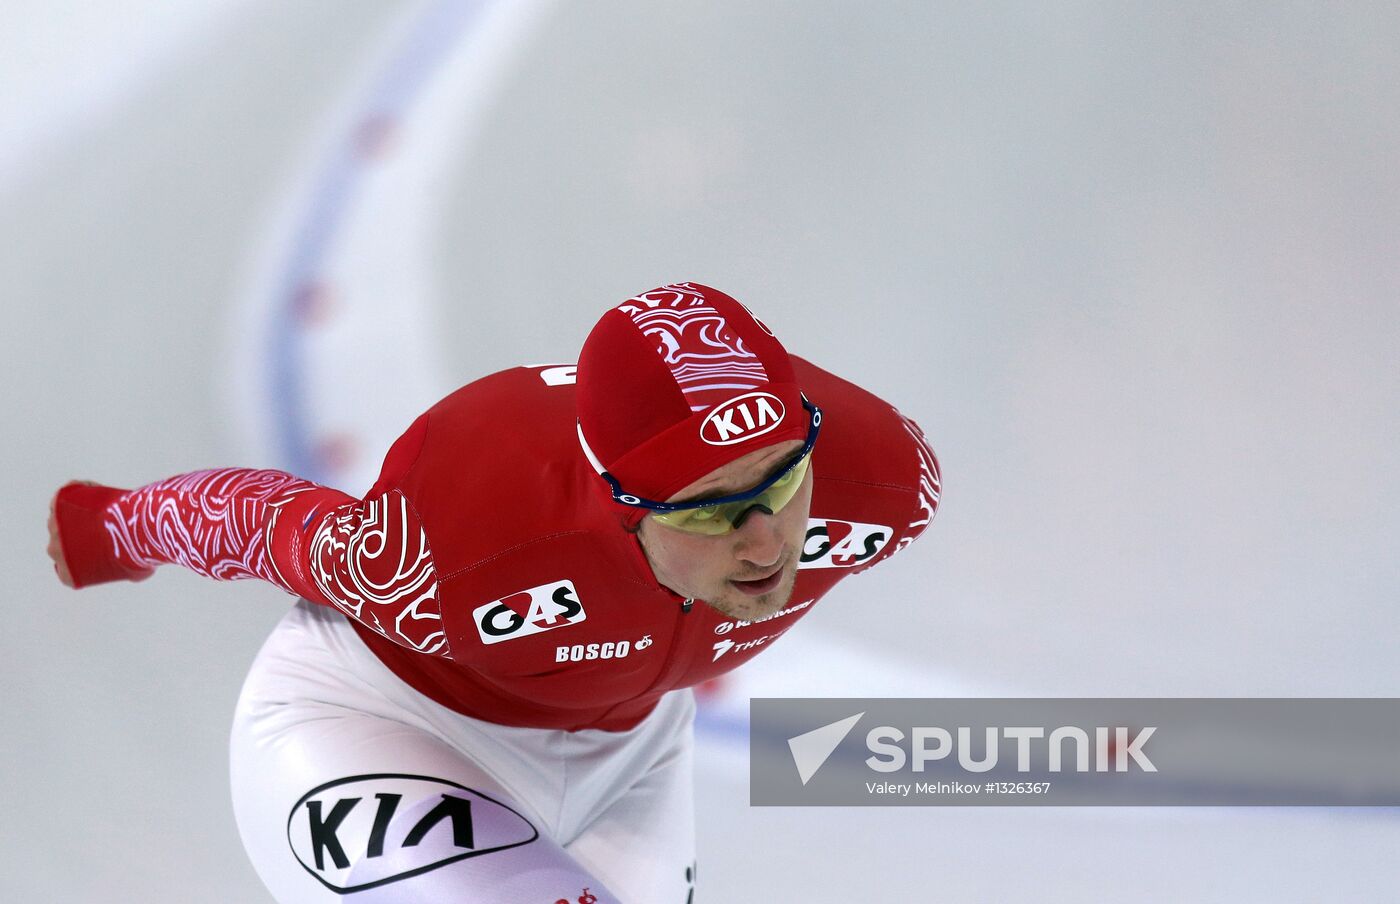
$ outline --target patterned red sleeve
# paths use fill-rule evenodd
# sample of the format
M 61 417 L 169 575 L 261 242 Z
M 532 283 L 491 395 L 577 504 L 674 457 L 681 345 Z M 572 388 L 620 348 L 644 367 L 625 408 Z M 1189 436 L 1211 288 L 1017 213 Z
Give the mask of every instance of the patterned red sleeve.
M 941 473 L 937 459 L 921 428 L 914 421 L 900 413 L 899 417 L 904 428 L 913 440 L 919 465 L 919 481 L 916 507 L 909 524 L 897 544 L 895 552 L 902 550 L 918 538 L 931 522 L 938 508 L 941 492 Z
M 276 470 L 221 469 L 190 473 L 131 491 L 72 484 L 59 492 L 55 507 L 64 554 L 77 586 L 144 576 L 158 564 L 175 563 L 215 579 L 261 578 L 299 596 L 339 609 L 392 641 L 420 652 L 450 658 L 437 595 L 437 583 L 425 532 L 407 499 L 395 489 L 362 501 Z
M 897 417 L 917 462 L 917 483 L 913 488 L 913 505 L 907 516 L 907 524 L 893 524 L 895 542 L 886 545 L 878 555 L 854 569 L 853 573 L 860 573 L 891 558 L 914 542 L 930 524 L 938 508 L 941 490 L 941 477 L 939 463 L 923 432 L 916 422 L 894 409 Z

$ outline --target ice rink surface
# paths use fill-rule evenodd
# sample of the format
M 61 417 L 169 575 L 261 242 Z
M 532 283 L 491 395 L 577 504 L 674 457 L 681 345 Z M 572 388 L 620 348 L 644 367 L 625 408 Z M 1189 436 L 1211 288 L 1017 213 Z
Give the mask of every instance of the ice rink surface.
M 513 364 L 569 360 L 602 309 L 656 283 L 695 278 L 745 299 L 797 353 L 884 396 L 922 424 L 944 464 L 945 504 L 925 537 L 894 561 L 844 585 L 780 644 L 730 680 L 699 726 L 700 901 L 1382 901 L 1400 897 L 1400 816 L 1389 810 L 752 809 L 747 804 L 747 763 L 731 720 L 746 695 L 1398 696 L 1400 349 L 1400 64 L 1394 6 L 1030 4 L 815 3 L 535 3 L 509 23 L 489 16 L 520 4 L 242 1 L 195 4 L 173 21 L 154 2 L 131 3 L 123 22 L 49 4 L 16 4 L 0 17 L 7 128 L 0 132 L 0 276 L 3 280 L 3 560 L 15 584 L 3 638 L 6 843 L 0 853 L 0 901 L 266 901 L 240 849 L 227 799 L 226 729 L 244 671 L 287 600 L 271 587 L 214 584 L 169 568 L 143 585 L 64 591 L 42 557 L 45 504 L 59 483 L 78 476 L 126 486 L 211 465 L 296 466 L 358 491 L 388 442 L 428 403 L 460 383 Z M 375 342 L 418 351 L 407 365 L 389 366 Z M 441 39 L 405 55 L 422 32 Z

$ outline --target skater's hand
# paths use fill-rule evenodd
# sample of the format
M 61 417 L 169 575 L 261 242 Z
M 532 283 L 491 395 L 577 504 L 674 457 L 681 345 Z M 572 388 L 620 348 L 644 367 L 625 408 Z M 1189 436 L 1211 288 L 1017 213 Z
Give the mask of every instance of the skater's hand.
M 48 521 L 49 539 L 47 551 L 59 580 L 68 587 L 77 588 L 118 580 L 141 581 L 149 578 L 154 571 L 154 567 L 122 557 L 112 546 L 111 538 L 104 523 L 108 507 L 127 491 L 90 481 L 73 481 L 60 488 L 51 500 Z M 63 533 L 59 528 L 58 506 L 61 500 L 63 505 Z M 70 545 L 66 552 L 64 546 L 65 538 Z
M 47 549 L 47 554 L 53 562 L 55 571 L 60 581 L 69 588 L 76 586 L 64 555 L 60 539 L 56 514 L 56 505 L 58 493 L 51 498 L 48 522 L 49 539 Z M 95 481 L 71 481 L 68 486 L 74 485 L 99 486 Z

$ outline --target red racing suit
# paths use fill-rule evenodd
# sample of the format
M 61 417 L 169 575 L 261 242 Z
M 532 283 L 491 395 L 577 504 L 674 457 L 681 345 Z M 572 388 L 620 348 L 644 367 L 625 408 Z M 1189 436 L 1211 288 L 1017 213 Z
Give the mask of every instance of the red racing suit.
M 361 501 L 276 470 L 224 469 L 190 473 L 132 491 L 74 484 L 61 489 L 56 505 L 60 542 L 77 586 L 142 576 L 157 564 L 173 562 L 220 579 L 257 577 L 348 615 L 365 644 L 402 680 L 442 705 L 472 717 L 508 725 L 560 729 L 625 730 L 639 722 L 667 691 L 699 684 L 740 665 L 782 635 L 840 580 L 890 556 L 918 537 L 934 515 L 940 492 L 939 466 L 917 425 L 871 394 L 794 356 L 799 384 L 825 415 L 814 453 L 811 516 L 792 598 L 782 611 L 752 624 L 734 621 L 713 608 L 684 600 L 657 582 L 634 534 L 622 530 L 620 511 L 578 446 L 572 367 L 519 367 L 467 384 L 427 410 L 389 449 L 378 481 Z

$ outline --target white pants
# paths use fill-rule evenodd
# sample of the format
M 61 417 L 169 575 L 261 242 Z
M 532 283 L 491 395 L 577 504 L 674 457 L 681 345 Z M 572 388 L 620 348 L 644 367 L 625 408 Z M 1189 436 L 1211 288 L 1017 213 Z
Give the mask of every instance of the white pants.
M 243 687 L 231 734 L 231 775 L 234 810 L 243 842 L 261 878 L 281 904 L 470 901 L 476 904 L 610 904 L 616 902 L 687 904 L 694 899 L 693 698 L 688 691 L 669 694 L 643 723 L 624 733 L 513 728 L 469 718 L 439 705 L 400 681 L 366 648 L 340 613 L 301 600 L 278 625 L 260 652 Z

